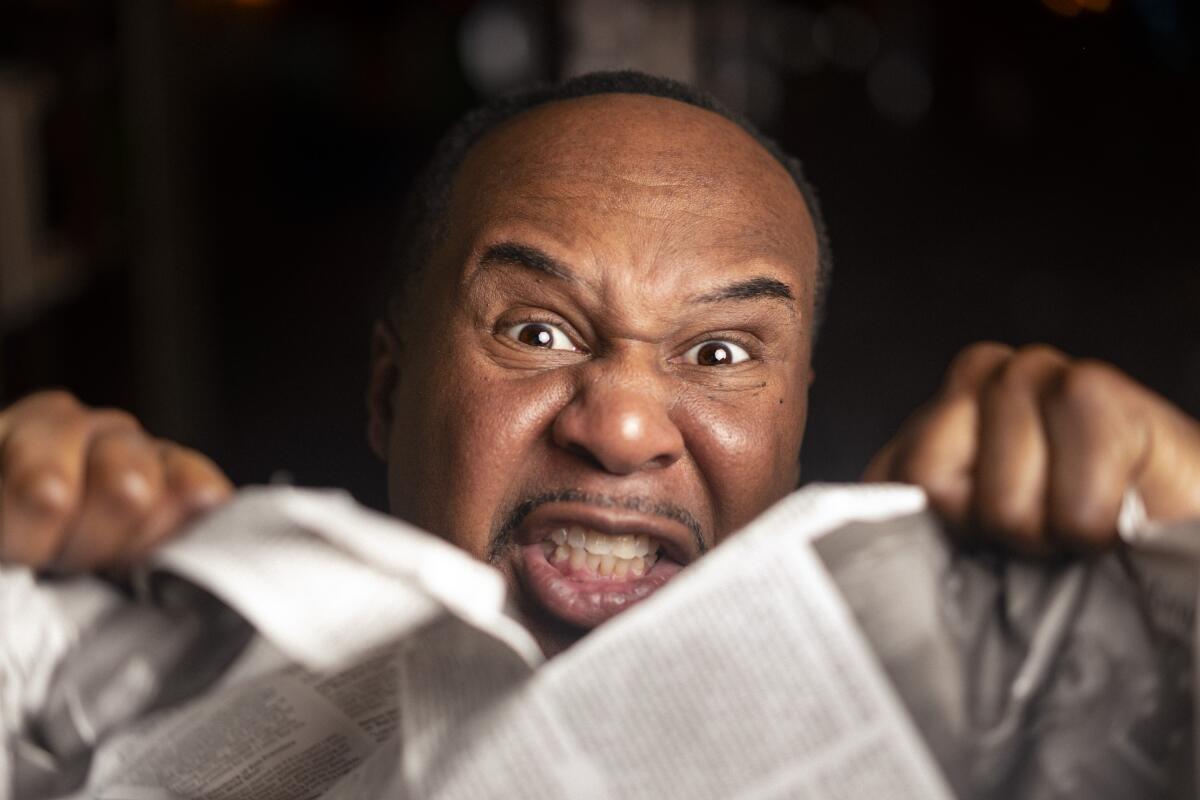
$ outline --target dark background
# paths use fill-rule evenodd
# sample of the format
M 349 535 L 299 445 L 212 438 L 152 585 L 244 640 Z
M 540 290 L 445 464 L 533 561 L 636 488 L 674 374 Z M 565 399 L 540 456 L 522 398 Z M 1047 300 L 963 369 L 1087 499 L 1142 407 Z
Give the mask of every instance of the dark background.
M 154 431 L 208 451 L 238 482 L 262 482 L 283 471 L 302 484 L 345 486 L 369 504 L 383 503 L 383 472 L 363 444 L 367 337 L 402 191 L 441 131 L 459 114 L 489 95 L 527 78 L 553 78 L 591 67 L 640 66 L 690 79 L 744 110 L 804 161 L 822 197 L 834 244 L 836 277 L 821 342 L 804 461 L 805 479 L 851 480 L 908 412 L 931 393 L 952 354 L 972 340 L 1048 341 L 1076 354 L 1108 359 L 1195 415 L 1200 415 L 1200 6 L 1187 0 L 1029 0 L 802 3 L 604 0 L 394 3 L 299 0 L 124 0 L 0 0 L 0 398 L 5 404 L 36 388 L 66 385 L 90 403 L 131 408 Z

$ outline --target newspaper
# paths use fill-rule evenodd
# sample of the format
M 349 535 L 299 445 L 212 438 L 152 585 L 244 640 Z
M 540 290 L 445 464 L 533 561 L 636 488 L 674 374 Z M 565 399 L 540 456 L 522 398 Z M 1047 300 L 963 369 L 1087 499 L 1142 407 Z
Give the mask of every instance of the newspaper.
M 81 785 L 51 796 L 117 798 L 612 797 L 803 797 L 854 798 L 1193 796 L 1191 708 L 1196 576 L 1192 556 L 1158 555 L 1142 540 L 1132 555 L 1050 567 L 960 553 L 949 545 L 920 492 L 910 487 L 812 487 L 787 498 L 644 602 L 597 629 L 549 662 L 509 610 L 500 574 L 434 537 L 356 506 L 345 495 L 281 488 L 250 490 L 159 554 L 158 567 L 203 587 L 254 624 L 258 635 L 216 682 L 190 700 L 145 715 L 101 736 Z M 21 741 L 16 718 L 34 716 L 46 681 L 25 665 L 25 699 L 0 701 L 10 739 Z

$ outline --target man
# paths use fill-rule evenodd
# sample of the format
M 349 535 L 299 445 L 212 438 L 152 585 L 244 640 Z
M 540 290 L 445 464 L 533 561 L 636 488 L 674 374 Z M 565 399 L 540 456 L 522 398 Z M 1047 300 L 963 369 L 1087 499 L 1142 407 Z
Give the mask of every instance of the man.
M 389 311 L 374 332 L 368 403 L 370 448 L 387 464 L 391 512 L 492 563 L 505 574 L 540 644 L 550 655 L 648 594 L 796 487 L 817 318 L 828 262 L 819 210 L 796 164 L 709 98 L 672 82 L 624 73 L 589 76 L 499 102 L 465 119 L 444 141 L 409 213 L 403 269 Z M 990 535 L 1022 553 L 1042 554 L 1101 547 L 1111 541 L 1124 491 L 1137 488 L 1152 519 L 1200 518 L 1200 425 L 1110 366 L 1072 359 L 1048 347 L 1011 349 L 987 342 L 967 349 L 950 365 L 944 385 L 867 467 L 865 479 L 916 482 L 955 528 Z M 6 562 L 58 570 L 87 570 L 137 560 L 186 520 L 228 496 L 232 488 L 217 468 L 196 452 L 151 437 L 123 412 L 89 410 L 62 392 L 29 397 L 0 414 L 0 554 Z

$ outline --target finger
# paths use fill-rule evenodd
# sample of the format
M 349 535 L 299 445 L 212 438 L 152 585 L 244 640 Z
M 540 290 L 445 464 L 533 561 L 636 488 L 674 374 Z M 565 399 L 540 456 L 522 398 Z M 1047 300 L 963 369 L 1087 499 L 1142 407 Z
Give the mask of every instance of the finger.
M 1200 425 L 1164 398 L 1139 386 L 1146 413 L 1149 443 L 1136 482 L 1149 518 L 1160 522 L 1172 522 L 1200 518 Z
M 974 397 L 962 393 L 929 409 L 923 420 L 898 448 L 892 467 L 893 480 L 918 485 L 925 490 L 932 507 L 953 525 L 961 526 L 967 521 L 971 490 L 971 474 L 976 452 L 976 430 L 978 422 L 978 406 Z
M 1147 446 L 1144 426 L 1131 423 L 1128 404 L 1116 401 L 1127 388 L 1118 374 L 1109 367 L 1083 362 L 1065 372 L 1058 384 L 1043 400 L 1043 413 L 1050 448 L 1047 531 L 1059 543 L 1070 550 L 1093 550 L 1110 543 L 1116 534 L 1116 521 L 1126 489 L 1131 485 Z
M 1004 541 L 1011 549 L 1031 555 L 1044 555 L 1051 551 L 1044 534 L 1049 452 L 1041 414 L 1040 402 L 1042 394 L 1066 370 L 1067 360 L 1062 352 L 1041 346 L 1022 350 L 997 368 L 985 383 L 980 396 L 979 446 L 975 461 L 971 515 L 977 528 Z
M 893 479 L 895 461 L 899 447 L 898 439 L 893 438 L 873 456 L 863 473 L 861 480 L 867 483 L 887 482 Z
M 998 343 L 987 341 L 971 345 L 959 353 L 948 368 L 938 395 L 906 420 L 898 433 L 872 458 L 863 474 L 863 480 L 869 482 L 894 481 L 916 482 L 931 471 L 936 471 L 937 458 L 949 442 L 930 442 L 923 446 L 919 440 L 926 436 L 950 435 L 955 427 L 971 420 L 968 410 L 956 407 L 966 399 L 976 398 L 983 383 L 991 373 L 1013 353 L 1012 347 Z M 924 462 L 931 457 L 932 463 Z
M 68 531 L 58 562 L 60 568 L 71 571 L 82 571 L 110 565 L 130 540 L 137 538 L 143 521 L 160 500 L 164 487 L 164 477 L 156 442 L 139 429 L 119 428 L 97 431 L 93 437 L 87 457 L 86 486 L 80 509 Z
M 168 442 L 159 442 L 158 453 L 164 476 L 164 499 L 144 523 L 139 537 L 127 543 L 119 557 L 121 563 L 130 564 L 140 560 L 176 532 L 191 518 L 222 503 L 232 495 L 233 487 L 229 480 L 211 460 L 196 451 Z
M 956 356 L 948 369 L 942 388 L 942 395 L 947 397 L 962 394 L 978 396 L 984 384 L 1000 366 L 1014 356 L 1014 349 L 1010 346 L 995 342 L 985 341 L 970 345 Z
M 79 503 L 83 482 L 84 454 L 92 426 L 82 409 L 74 410 L 64 407 L 42 414 L 34 414 L 12 419 L 0 452 L 0 560 L 35 567 L 46 566 L 57 556 L 67 527 Z
M 165 444 L 162 454 L 169 490 L 189 512 L 203 511 L 227 500 L 233 490 L 232 484 L 220 469 L 209 459 L 199 452 L 175 444 Z

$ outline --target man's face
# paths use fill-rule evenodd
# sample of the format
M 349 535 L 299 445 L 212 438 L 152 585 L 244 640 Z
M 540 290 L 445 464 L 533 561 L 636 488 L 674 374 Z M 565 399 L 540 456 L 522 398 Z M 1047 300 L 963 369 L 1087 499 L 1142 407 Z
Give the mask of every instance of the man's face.
M 487 135 L 471 149 L 452 185 L 446 230 L 391 331 L 378 329 L 370 400 L 372 448 L 388 461 L 392 512 L 492 563 L 506 575 L 534 633 L 550 654 L 643 597 L 795 487 L 807 404 L 817 244 L 804 201 L 785 169 L 740 128 L 720 116 L 680 102 L 638 95 L 611 94 L 553 103 L 523 113 Z

